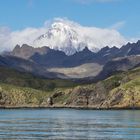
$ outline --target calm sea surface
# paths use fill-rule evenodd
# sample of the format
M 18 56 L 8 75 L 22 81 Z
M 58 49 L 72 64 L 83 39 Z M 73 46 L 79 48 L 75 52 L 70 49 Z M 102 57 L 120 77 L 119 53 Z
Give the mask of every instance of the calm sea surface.
M 137 110 L 133 111 L 105 111 L 85 110 L 63 109 L 51 109 L 53 110 L 46 109 L 20 109 L 8 110 L 0 109 L 0 140 L 25 140 L 23 139 L 30 140 L 76 140 L 74 139 L 81 140 L 140 140 L 140 111 Z

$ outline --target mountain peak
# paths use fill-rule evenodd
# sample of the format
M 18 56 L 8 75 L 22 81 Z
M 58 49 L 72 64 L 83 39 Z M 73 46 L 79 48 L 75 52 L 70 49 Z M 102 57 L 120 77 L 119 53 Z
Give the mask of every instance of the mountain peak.
M 33 45 L 33 46 L 37 47 L 46 46 L 46 45 L 50 47 L 52 49 L 59 50 L 64 52 L 68 55 L 72 55 L 77 52 L 81 51 L 87 46 L 90 51 L 95 52 L 99 51 L 104 45 L 108 45 L 111 47 L 115 46 L 114 45 L 118 46 L 117 45 L 116 43 L 112 43 L 115 41 L 110 41 L 109 42 L 110 38 L 106 41 L 105 40 L 101 41 L 98 41 L 100 36 L 102 36 L 103 35 L 101 30 L 97 28 L 86 27 L 79 25 L 79 24 L 72 21 L 70 21 L 66 19 L 57 18 L 52 21 L 53 22 L 46 23 L 47 27 L 45 32 L 34 40 Z M 119 34 L 115 33 L 115 38 L 120 38 Z M 112 35 L 111 31 L 107 30 L 106 29 L 106 33 L 104 35 L 107 33 L 109 33 L 112 37 L 111 33 Z M 123 42 L 123 39 L 122 40 Z M 111 45 L 110 44 L 111 42 Z
M 139 41 L 138 39 L 137 44 L 140 44 L 140 40 Z
M 52 49 L 53 49 L 65 52 L 68 55 L 72 55 L 77 52 L 81 51 L 86 47 L 84 46 L 88 46 L 89 50 L 93 52 L 98 52 L 103 46 L 107 46 L 111 47 L 115 46 L 120 47 L 124 44 L 126 43 L 126 41 L 117 31 L 113 30 L 106 29 L 104 30 L 99 28 L 91 27 L 85 27 L 75 22 L 71 21 L 67 19 L 55 18 L 55 19 L 45 24 L 46 25 L 42 32 L 35 38 L 32 44 L 32 46 L 37 47 L 48 46 Z
M 51 51 L 52 51 L 49 47 L 45 46 L 39 48 L 35 48 L 26 44 L 21 45 L 23 46 L 16 45 L 12 52 L 10 52 L 11 55 L 22 58 L 27 59 L 28 59 L 33 55 L 36 53 L 39 53 L 41 55 L 45 54 Z
M 34 47 L 27 45 L 29 44 L 24 44 L 20 47 L 23 48 L 32 48 Z
M 20 50 L 20 45 L 17 44 L 13 50 L 13 52 L 17 51 L 16 52 Z
M 34 42 L 34 46 L 41 46 L 39 47 L 46 45 L 53 49 L 59 50 L 64 52 L 68 55 L 72 55 L 73 54 L 77 51 L 80 51 L 75 48 L 80 48 L 81 50 L 85 47 L 83 46 L 84 44 L 79 37 L 79 34 L 77 32 L 75 26 L 77 25 L 72 24 L 72 23 L 65 20 L 59 19 L 55 19 L 54 22 L 49 25 L 47 30 L 46 33 L 43 34 L 37 38 Z
M 86 52 L 91 52 L 87 46 L 81 51 Z

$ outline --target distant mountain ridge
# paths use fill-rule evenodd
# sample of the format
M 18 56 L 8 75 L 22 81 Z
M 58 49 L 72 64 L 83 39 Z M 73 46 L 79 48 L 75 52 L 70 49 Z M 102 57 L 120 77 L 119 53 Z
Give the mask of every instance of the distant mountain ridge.
M 0 67 L 11 68 L 15 69 L 22 72 L 27 72 L 32 74 L 38 76 L 46 78 L 55 78 L 59 77 L 60 74 L 61 76 L 62 78 L 63 76 L 63 74 L 61 74 L 51 72 L 47 71 L 48 70 L 44 67 L 30 60 L 28 60 L 20 58 L 14 56 L 10 56 L 6 55 L 7 56 L 0 56 Z
M 129 43 L 125 45 L 120 48 L 115 47 L 115 46 L 111 48 L 107 46 L 98 51 L 97 53 L 90 51 L 88 47 L 86 45 L 83 50 L 77 52 L 72 55 L 66 55 L 63 51 L 55 50 L 48 47 L 50 46 L 44 46 L 39 48 L 35 48 L 26 44 L 24 44 L 21 46 L 17 45 L 13 50 L 13 51 L 9 53 L 10 55 L 25 59 L 30 59 L 34 61 L 38 61 L 38 63 L 49 66 L 50 65 L 44 63 L 48 61 L 52 62 L 51 61 L 55 59 L 57 60 L 55 61 L 63 61 L 61 65 L 63 66 L 64 65 L 65 67 L 65 63 L 73 63 L 73 65 L 74 66 L 75 66 L 74 63 L 77 63 L 77 65 L 82 64 L 88 62 L 94 62 L 103 63 L 103 64 L 110 60 L 114 58 L 121 57 L 123 57 L 133 55 L 139 55 L 140 53 L 140 41 L 136 42 L 138 43 Z M 58 56 L 59 60 L 57 58 Z M 72 65 L 72 64 L 70 64 L 68 65 Z M 74 59 L 75 61 L 72 60 Z M 44 62 L 42 61 L 46 61 Z M 48 57 L 50 58 L 47 58 Z M 38 60 L 39 59 L 41 60 Z
M 24 44 L 20 47 L 19 45 L 16 45 L 12 52 L 9 53 L 13 56 L 19 57 L 24 59 L 28 59 L 33 55 L 36 53 L 38 53 L 42 55 L 45 54 L 51 50 L 49 47 L 47 47 L 35 48 L 26 44 Z
M 67 55 L 62 51 L 52 49 L 47 46 L 42 47 L 38 48 L 35 48 L 26 44 L 24 44 L 21 46 L 17 45 L 12 51 L 4 55 L 5 59 L 11 57 L 13 61 L 13 58 L 20 61 L 18 61 L 18 65 L 15 65 L 14 63 L 13 67 L 18 67 L 23 68 L 23 60 L 24 60 L 26 69 L 26 71 L 29 66 L 34 66 L 30 69 L 33 69 L 33 71 L 43 75 L 47 72 L 53 73 L 60 76 L 62 78 L 71 78 L 76 77 L 76 72 L 77 74 L 78 68 L 85 77 L 86 77 L 85 73 L 88 73 L 88 69 L 91 74 L 88 74 L 87 77 L 92 76 L 97 76 L 92 74 L 93 73 L 97 73 L 95 74 L 101 73 L 105 73 L 101 71 L 103 71 L 108 70 L 104 67 L 108 67 L 109 71 L 114 67 L 114 71 L 119 69 L 115 69 L 114 66 L 116 64 L 114 60 L 117 59 L 118 62 L 121 61 L 121 63 L 117 63 L 117 67 L 120 67 L 119 70 L 124 70 L 122 66 L 122 63 L 124 63 L 126 69 L 132 68 L 139 64 L 139 59 L 138 59 L 140 54 L 140 41 L 139 41 L 135 43 L 129 43 L 125 45 L 120 48 L 115 47 L 115 46 L 111 48 L 107 46 L 103 48 L 99 51 L 96 53 L 89 50 L 87 46 L 82 50 L 77 52 L 72 55 Z M 126 63 L 127 60 L 130 60 L 130 56 L 138 56 L 136 57 L 131 57 L 131 63 Z M 4 65 L 3 61 L 0 61 L 0 65 Z M 65 68 L 67 68 L 67 69 L 66 73 L 63 73 Z M 75 68 L 75 71 L 71 71 L 71 68 Z M 75 76 L 71 77 L 67 76 L 70 75 L 75 75 Z M 98 69 L 93 66 L 98 66 L 99 69 Z M 136 64 L 135 61 L 138 60 L 138 61 Z M 122 62 L 123 59 L 126 60 Z M 91 68 L 93 68 L 92 72 Z M 62 74 L 61 70 L 63 70 Z M 51 68 L 56 68 L 54 69 Z M 84 71 L 81 70 L 83 69 Z

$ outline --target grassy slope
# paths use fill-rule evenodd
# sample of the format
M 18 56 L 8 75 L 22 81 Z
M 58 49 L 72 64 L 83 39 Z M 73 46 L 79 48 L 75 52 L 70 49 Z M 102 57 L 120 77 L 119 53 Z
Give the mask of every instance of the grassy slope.
M 3 68 L 0 68 L 1 75 L 0 76 L 0 104 L 6 104 L 22 106 L 27 106 L 25 105 L 32 106 L 37 106 L 45 104 L 46 106 L 48 97 L 49 97 L 58 92 L 59 93 L 63 92 L 63 95 L 62 95 L 55 97 L 54 102 L 60 104 L 64 104 L 68 99 L 72 91 L 77 88 L 73 88 L 76 86 L 73 82 L 64 80 L 50 80 L 38 78 L 33 76 L 29 74 L 22 74 L 16 71 Z M 107 94 L 106 102 L 109 107 L 121 107 L 136 106 L 140 107 L 140 68 L 139 68 L 126 72 L 114 75 L 110 77 L 105 80 L 101 81 L 96 84 L 92 84 L 83 86 L 79 86 L 77 87 L 82 89 L 84 88 L 88 90 L 93 90 L 93 92 L 98 92 L 97 87 L 101 89 L 106 90 Z M 105 92 L 100 90 L 99 95 L 101 91 L 104 93 Z M 49 86 L 52 84 L 54 86 Z M 105 105 L 107 104 L 102 104 Z
M 76 85 L 74 82 L 68 80 L 54 79 L 45 79 L 36 77 L 28 73 L 24 73 L 18 72 L 15 70 L 7 68 L 1 67 L 0 68 L 0 82 L 3 83 L 9 84 L 22 87 L 28 87 L 41 90 L 50 91 L 54 90 L 55 88 L 59 88 L 72 87 Z
M 137 68 L 130 71 L 112 76 L 104 81 L 107 84 L 113 83 L 113 85 L 114 87 L 110 89 L 108 97 L 108 101 L 110 105 L 110 106 L 119 107 L 140 107 L 140 68 Z
M 47 92 L 39 90 L 31 89 L 33 88 L 20 87 L 7 84 L 0 84 L 0 95 L 2 98 L 1 102 L 0 100 L 1 105 L 5 104 L 8 105 L 10 104 L 12 106 L 28 106 L 26 105 L 32 106 L 36 106 L 40 105 L 44 100 L 45 102 L 45 98 L 48 98 L 50 96 L 51 92 Z

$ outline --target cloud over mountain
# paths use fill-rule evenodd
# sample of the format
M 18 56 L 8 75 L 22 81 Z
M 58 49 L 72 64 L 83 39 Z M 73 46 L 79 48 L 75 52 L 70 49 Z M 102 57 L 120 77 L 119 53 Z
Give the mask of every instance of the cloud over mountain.
M 67 19 L 57 18 L 53 19 L 55 20 L 44 22 L 46 23 L 42 26 L 44 27 L 36 28 L 31 28 L 31 27 L 16 31 L 11 31 L 7 28 L 5 27 L 1 27 L 0 30 L 0 51 L 9 50 L 13 48 L 17 44 L 21 45 L 25 43 L 32 45 L 36 47 L 48 46 L 54 49 L 62 50 L 68 54 L 72 54 L 76 51 L 82 50 L 85 46 L 88 46 L 90 50 L 95 51 L 99 50 L 100 49 L 105 46 L 109 46 L 111 47 L 115 46 L 119 47 L 125 44 L 127 41 L 117 30 L 108 28 L 87 27 L 85 27 L 79 24 L 74 22 Z

